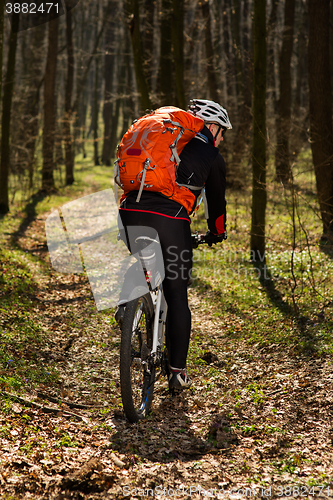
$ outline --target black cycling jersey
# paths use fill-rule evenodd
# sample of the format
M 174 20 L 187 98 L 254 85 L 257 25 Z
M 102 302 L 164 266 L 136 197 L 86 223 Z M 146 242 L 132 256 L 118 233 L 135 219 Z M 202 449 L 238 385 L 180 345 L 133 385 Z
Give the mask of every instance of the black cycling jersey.
M 180 156 L 181 160 L 177 173 L 177 183 L 187 185 L 190 190 L 191 186 L 205 186 L 205 190 L 208 208 L 208 227 L 213 234 L 223 234 L 226 228 L 226 203 L 225 199 L 226 179 L 226 166 L 224 160 L 219 151 L 214 145 L 214 137 L 205 125 L 201 133 L 206 137 L 208 142 L 206 143 L 198 136 L 192 139 L 184 148 Z M 192 192 L 198 197 L 201 191 L 193 190 Z

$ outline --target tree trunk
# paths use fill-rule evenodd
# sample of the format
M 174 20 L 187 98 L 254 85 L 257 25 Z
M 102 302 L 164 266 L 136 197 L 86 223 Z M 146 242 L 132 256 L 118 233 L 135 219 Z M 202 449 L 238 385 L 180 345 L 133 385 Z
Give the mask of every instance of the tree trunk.
M 154 15 L 156 0 L 145 0 L 144 5 L 144 25 L 143 34 L 144 32 L 143 41 L 144 65 L 144 70 L 149 90 L 152 90 L 153 84 L 153 70 L 154 60 L 153 56 L 154 50 Z
M 119 137 L 118 127 L 120 114 L 121 105 L 124 101 L 122 95 L 126 86 L 126 73 L 128 61 L 126 57 L 126 50 L 125 54 L 121 54 L 122 50 L 120 49 L 118 60 L 119 60 L 117 76 L 118 75 L 117 83 L 118 81 L 117 90 L 117 98 L 113 109 L 112 126 L 112 134 L 111 151 L 115 152 Z
M 248 147 L 250 143 L 251 123 L 252 119 L 251 114 L 251 88 L 252 84 L 249 77 L 250 56 L 247 44 L 248 40 L 247 38 L 248 34 L 246 29 L 243 30 L 243 41 L 245 41 L 244 51 L 242 51 L 240 34 L 241 28 L 240 3 L 235 0 L 233 0 L 233 26 L 234 46 L 236 50 L 235 64 L 236 68 L 237 109 L 237 116 L 235 136 L 231 166 L 232 170 L 232 187 L 236 189 L 243 188 L 246 177 L 242 163 L 244 156 L 249 153 Z M 244 10 L 243 14 L 244 24 L 248 23 L 246 17 L 248 6 L 247 0 L 243 5 Z
M 26 99 L 25 112 L 23 119 L 24 141 L 26 159 L 25 163 L 28 170 L 29 180 L 29 189 L 33 189 L 33 182 L 35 159 L 35 149 L 39 131 L 39 113 L 40 91 L 42 84 L 42 72 L 44 56 L 43 42 L 45 38 L 46 24 L 42 24 L 33 28 L 31 31 L 31 37 L 29 41 L 30 57 L 28 61 L 28 76 L 29 80 Z
M 66 185 L 71 185 L 74 181 L 74 162 L 73 139 L 71 128 L 72 112 L 72 99 L 74 79 L 74 60 L 73 39 L 72 16 L 72 11 L 67 9 L 66 14 L 66 31 L 67 53 L 67 75 L 65 91 L 65 103 L 64 126 L 65 163 L 66 173 L 66 179 L 65 181 Z
M 4 31 L 4 14 L 5 0 L 0 0 L 0 101 L 1 103 L 2 93 L 2 71 L 3 55 L 3 51 Z
M 279 64 L 279 80 L 280 94 L 277 109 L 278 114 L 276 124 L 276 138 L 277 142 L 275 155 L 276 175 L 277 179 L 285 185 L 291 180 L 292 176 L 289 153 L 289 140 L 291 125 L 291 60 L 293 48 L 294 23 L 295 11 L 295 0 L 286 0 L 285 5 L 283 38 Z
M 174 59 L 175 75 L 177 103 L 178 107 L 185 109 L 187 108 L 184 85 L 184 33 L 183 35 L 184 27 L 184 0 L 172 0 L 173 6 L 172 33 L 172 42 Z
M 102 24 L 98 33 L 96 34 L 94 42 L 94 46 L 88 60 L 84 62 L 84 70 L 82 74 L 81 73 L 77 80 L 75 100 L 72 108 L 74 113 L 78 114 L 78 109 L 82 91 L 83 91 L 86 80 L 89 73 L 91 64 L 95 56 L 102 36 L 110 15 L 111 13 L 111 4 L 109 3 L 106 8 Z M 97 26 L 96 31 L 97 33 Z
M 296 86 L 294 103 L 292 117 L 293 115 L 293 121 L 291 133 L 291 141 L 293 145 L 292 153 L 296 158 L 303 144 L 307 143 L 307 128 L 308 128 L 304 122 L 306 105 L 304 97 L 308 92 L 307 85 L 308 81 L 307 62 L 307 41 L 308 35 L 307 31 L 308 25 L 308 14 L 306 4 L 301 3 L 300 21 L 298 30 L 296 54 L 297 58 L 296 81 Z
M 229 17 L 231 8 L 230 0 L 224 0 L 223 11 L 223 39 L 224 51 L 226 63 L 226 79 L 227 95 L 229 99 L 228 104 L 232 99 L 233 94 L 232 73 L 233 73 L 231 69 L 232 65 L 230 54 L 230 36 L 229 31 L 230 25 L 230 21 Z
M 44 118 L 43 141 L 43 156 L 42 179 L 42 190 L 49 191 L 54 188 L 54 178 L 53 174 L 54 166 L 54 152 L 55 134 L 56 112 L 56 98 L 55 94 L 56 74 L 57 65 L 58 45 L 59 18 L 56 18 L 48 23 L 49 27 L 48 40 L 48 49 L 44 85 Z
M 318 196 L 322 218 L 324 238 L 333 236 L 333 144 L 332 121 L 332 99 L 329 66 L 329 0 L 309 0 L 309 32 L 308 55 L 310 111 L 310 124 L 311 146 L 316 178 Z
M 190 76 L 191 80 L 192 87 L 194 83 L 193 79 L 194 75 L 197 71 L 198 66 L 198 62 L 196 59 L 195 53 L 198 48 L 198 43 L 200 28 L 202 23 L 202 19 L 200 15 L 200 7 L 201 7 L 199 3 L 194 3 L 192 9 L 192 14 L 188 8 L 187 16 L 192 19 L 188 21 L 188 25 L 186 29 L 187 35 L 186 39 L 187 45 L 186 55 L 184 64 L 185 64 L 184 68 L 185 74 Z
M 330 35 L 330 70 L 331 86 L 332 91 L 333 89 L 333 38 L 332 34 L 333 20 L 333 3 L 331 0 L 330 3 L 330 30 L 331 28 Z M 333 100 L 333 96 L 332 94 L 332 98 Z
M 134 78 L 132 66 L 131 54 L 130 47 L 130 42 L 129 35 L 128 37 L 125 32 L 125 43 L 124 66 L 124 87 L 126 90 L 126 96 L 122 100 L 122 105 L 123 125 L 122 130 L 120 134 L 120 138 L 122 137 L 137 116 L 135 109 L 135 103 L 133 98 Z M 116 142 L 112 151 L 113 157 L 115 157 Z
M 104 128 L 104 137 L 102 155 L 102 162 L 109 167 L 111 164 L 111 124 L 113 104 L 112 101 L 112 93 L 116 56 L 115 52 L 116 26 L 116 16 L 118 3 L 113 0 L 110 7 L 111 15 L 106 28 L 105 37 L 104 75 L 104 106 L 103 110 Z
M 103 18 L 101 26 L 95 23 L 95 33 L 93 34 L 92 29 L 89 35 L 91 39 L 94 35 L 94 44 L 89 57 L 87 60 L 79 60 L 77 64 L 77 70 L 75 99 L 72 108 L 72 113 L 75 117 L 73 141 L 74 140 L 73 150 L 77 151 L 76 143 L 77 137 L 81 135 L 78 149 L 80 149 L 86 158 L 86 154 L 84 149 L 85 129 L 85 123 L 87 108 L 87 101 L 89 98 L 85 95 L 82 98 L 82 94 L 88 94 L 85 90 L 85 85 L 90 69 L 92 62 L 96 56 L 100 41 L 111 12 L 111 4 L 109 1 L 103 13 Z M 90 51 L 90 44 L 86 44 L 85 41 L 87 34 L 85 30 L 82 30 L 82 36 L 81 51 L 85 52 L 85 53 Z M 83 123 L 83 131 L 79 130 L 79 122 Z M 91 4 L 98 9 L 100 7 L 98 3 Z M 80 72 L 80 67 L 85 68 Z M 84 103 L 82 107 L 82 102 Z
M 88 106 L 88 92 L 85 88 L 81 95 L 80 106 L 76 120 L 76 129 L 80 138 L 77 142 L 77 152 L 82 154 L 84 159 L 87 156 L 85 148 L 86 130 L 86 126 Z
M 160 29 L 161 34 L 160 41 L 160 64 L 159 79 L 160 101 L 162 106 L 169 105 L 173 102 L 174 98 L 173 87 L 173 68 L 174 68 L 172 60 L 172 38 L 171 34 L 172 26 L 172 0 L 162 0 L 161 10 Z
M 214 53 L 212 37 L 211 15 L 210 11 L 209 0 L 203 0 L 201 5 L 203 18 L 204 30 L 205 41 L 206 59 L 206 63 L 208 83 L 210 98 L 216 102 L 219 102 L 218 86 L 217 81 L 215 70 L 214 57 Z
M 99 82 L 98 78 L 99 70 L 99 59 L 100 58 L 96 57 L 95 66 L 94 92 L 93 94 L 94 96 L 93 117 L 93 125 L 94 147 L 94 165 L 97 166 L 99 165 L 98 142 L 98 126 L 99 104 L 99 87 L 98 89 Z
M 248 19 L 251 18 L 251 13 L 249 9 L 249 0 L 244 0 L 243 5 L 243 30 L 242 28 L 243 36 L 243 87 L 244 99 L 245 109 L 244 107 L 245 114 L 245 118 L 246 126 L 251 126 L 252 118 L 251 112 L 252 100 L 252 71 L 253 59 L 252 42 L 250 38 L 249 28 L 248 23 Z
M 149 90 L 150 92 L 143 65 L 142 48 L 142 44 L 140 30 L 140 13 L 139 0 L 126 0 L 126 12 L 130 17 L 130 26 L 129 24 L 132 46 L 133 56 L 137 87 L 140 96 L 141 112 L 151 108 L 151 103 L 149 95 Z
M 9 44 L 7 66 L 7 70 L 3 90 L 2 118 L 1 125 L 1 150 L 0 173 L 0 214 L 6 214 L 9 210 L 8 182 L 10 159 L 10 129 L 12 105 L 12 100 L 15 76 L 15 68 L 17 41 L 17 34 L 19 26 L 19 14 L 12 14 L 12 26 L 9 38 Z
M 276 113 L 277 110 L 276 82 L 275 77 L 275 51 L 276 29 L 277 15 L 277 11 L 279 0 L 272 0 L 271 10 L 268 22 L 268 62 L 267 85 L 267 90 L 272 99 L 273 108 Z
M 241 4 L 239 0 L 233 0 L 232 11 L 232 24 L 233 44 L 235 56 L 236 78 L 237 101 L 239 111 L 244 101 L 243 82 L 242 59 L 241 47 L 240 26 L 240 22 Z
M 266 92 L 266 0 L 254 0 L 254 65 L 253 88 L 253 155 L 252 160 L 253 180 L 252 203 L 251 244 L 251 259 L 256 262 L 265 260 L 265 215 L 267 198 L 266 187 L 266 104 L 265 100 Z

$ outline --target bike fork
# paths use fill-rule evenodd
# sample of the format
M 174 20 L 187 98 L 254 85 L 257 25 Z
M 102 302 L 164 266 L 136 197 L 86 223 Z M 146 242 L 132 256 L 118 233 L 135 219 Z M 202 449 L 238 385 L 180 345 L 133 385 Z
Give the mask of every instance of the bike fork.
M 163 344 L 163 337 L 165 326 L 167 310 L 167 306 L 162 287 L 160 286 L 157 294 L 155 306 L 155 311 L 153 333 L 153 342 L 152 346 L 151 355 L 155 357 L 159 354 L 158 352 L 159 348 L 161 348 Z

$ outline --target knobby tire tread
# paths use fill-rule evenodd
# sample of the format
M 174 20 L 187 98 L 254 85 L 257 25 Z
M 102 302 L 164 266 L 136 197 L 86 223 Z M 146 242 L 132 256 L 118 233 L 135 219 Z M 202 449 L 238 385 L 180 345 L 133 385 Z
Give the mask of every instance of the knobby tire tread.
M 131 376 L 132 350 L 132 334 L 133 324 L 138 306 L 143 302 L 143 309 L 146 319 L 144 322 L 145 330 L 147 333 L 147 341 L 148 347 L 152 348 L 153 324 L 153 306 L 150 295 L 148 294 L 132 301 L 127 304 L 122 328 L 120 354 L 120 378 L 122 402 L 125 414 L 129 421 L 134 423 L 141 419 L 145 418 L 149 411 L 153 397 L 155 370 L 153 370 L 150 378 L 147 377 L 143 383 L 150 386 L 147 400 L 143 412 L 139 411 L 138 405 L 135 405 L 133 398 L 133 390 L 135 390 Z M 144 369 L 141 370 L 143 380 Z

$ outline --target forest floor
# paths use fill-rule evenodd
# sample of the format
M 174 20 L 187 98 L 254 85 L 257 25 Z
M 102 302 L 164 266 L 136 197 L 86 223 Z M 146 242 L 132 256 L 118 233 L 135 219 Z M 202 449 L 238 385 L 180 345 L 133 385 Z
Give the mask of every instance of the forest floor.
M 281 331 L 291 331 L 308 338 L 301 342 L 263 341 L 248 332 L 261 322 L 260 305 L 245 315 L 237 302 L 220 296 L 212 283 L 189 288 L 193 325 L 188 367 L 193 381 L 192 389 L 174 399 L 168 395 L 166 379 L 156 383 L 152 410 L 148 418 L 135 424 L 127 423 L 122 410 L 119 383 L 119 359 L 120 331 L 110 311 L 97 312 L 87 277 L 83 275 L 66 275 L 52 271 L 45 239 L 45 214 L 24 219 L 25 213 L 11 215 L 11 222 L 2 236 L 0 266 L 1 281 L 0 300 L 1 343 L 0 388 L 0 499 L 112 499 L 175 498 L 184 499 L 215 498 L 237 499 L 254 498 L 333 498 L 333 366 L 330 348 L 308 348 L 317 324 L 325 327 L 327 332 L 332 332 L 332 304 L 326 301 L 322 309 L 310 318 L 288 314 L 270 320 L 272 331 L 282 322 Z M 273 307 L 271 302 L 263 312 L 268 319 Z M 264 293 L 259 282 L 254 285 L 257 294 Z M 229 303 L 221 315 L 221 299 Z

